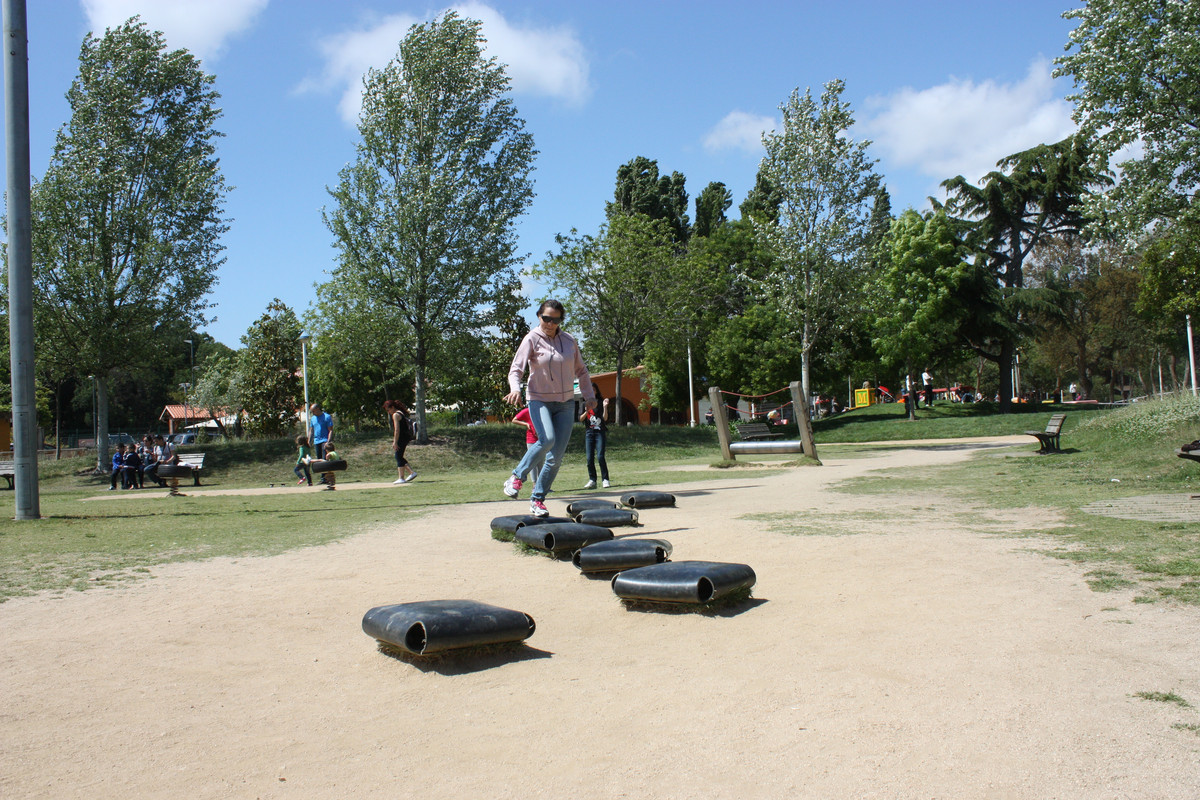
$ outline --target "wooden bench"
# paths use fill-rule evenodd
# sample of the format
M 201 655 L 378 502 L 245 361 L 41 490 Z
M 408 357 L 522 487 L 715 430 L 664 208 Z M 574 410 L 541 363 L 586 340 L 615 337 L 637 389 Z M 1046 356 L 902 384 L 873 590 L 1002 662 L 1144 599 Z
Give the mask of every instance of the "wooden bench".
M 0 461 L 0 476 L 6 479 L 10 490 L 14 489 L 15 469 L 15 461 Z
M 1066 414 L 1060 413 L 1051 416 L 1044 431 L 1026 431 L 1025 435 L 1033 436 L 1039 440 L 1040 446 L 1038 453 L 1060 452 L 1060 434 Z
M 754 441 L 778 438 L 782 438 L 783 433 L 772 432 L 766 423 L 742 423 L 737 426 L 739 437 L 742 441 Z
M 193 453 L 178 454 L 178 465 L 189 467 L 192 471 L 194 486 L 200 486 L 200 475 L 203 468 L 206 454 L 202 452 Z

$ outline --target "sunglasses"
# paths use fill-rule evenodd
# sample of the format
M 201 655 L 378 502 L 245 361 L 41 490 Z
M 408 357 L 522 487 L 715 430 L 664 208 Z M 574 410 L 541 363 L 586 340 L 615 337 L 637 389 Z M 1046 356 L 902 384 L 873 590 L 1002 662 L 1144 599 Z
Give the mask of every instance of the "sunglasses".
M 546 323 L 560 325 L 563 317 L 557 316 L 542 315 L 540 319 Z

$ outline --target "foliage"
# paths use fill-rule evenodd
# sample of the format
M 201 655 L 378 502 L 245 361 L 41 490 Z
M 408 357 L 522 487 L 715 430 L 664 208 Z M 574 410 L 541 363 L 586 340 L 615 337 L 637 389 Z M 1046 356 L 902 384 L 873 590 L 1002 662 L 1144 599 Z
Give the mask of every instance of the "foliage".
M 1089 167 L 1086 141 L 1077 135 L 1052 145 L 1040 145 L 1002 159 L 997 170 L 988 174 L 977 188 L 960 175 L 943 182 L 948 192 L 947 212 L 962 216 L 966 243 L 976 255 L 976 264 L 999 291 L 971 283 L 972 294 L 963 300 L 972 306 L 976 324 L 969 332 L 968 343 L 977 354 L 999 365 L 1001 405 L 1006 408 L 1011 401 L 1013 387 L 1009 370 L 1021 337 L 1029 332 L 1029 313 L 1031 306 L 1043 300 L 1034 289 L 1025 286 L 1025 261 L 1038 245 L 1050 237 L 1079 235 L 1085 222 L 1079 207 L 1080 198 L 1088 188 L 1105 184 L 1105 179 Z
M 684 176 L 678 172 L 660 176 L 657 161 L 638 156 L 618 168 L 614 201 L 606 204 L 606 214 L 609 220 L 621 215 L 637 214 L 656 220 L 664 220 L 669 224 L 674 239 L 680 243 L 686 243 L 690 234 Z
M 341 258 L 333 279 L 355 287 L 373 302 L 393 308 L 411 332 L 416 409 L 424 442 L 427 386 L 444 366 L 437 358 L 454 356 L 443 340 L 456 327 L 479 327 L 488 307 L 515 280 L 515 222 L 532 201 L 533 142 L 510 99 L 508 77 L 496 58 L 484 58 L 481 24 L 450 11 L 434 22 L 413 26 L 400 44 L 400 54 L 382 69 L 369 71 L 365 78 L 356 159 L 339 173 L 340 183 L 331 192 L 336 207 L 324 214 Z
M 943 210 L 922 215 L 909 208 L 893 223 L 879 250 L 880 270 L 873 343 L 885 363 L 902 367 L 908 376 L 934 362 L 944 360 L 963 346 L 963 329 L 971 323 L 970 310 L 963 302 L 965 285 L 973 280 L 974 270 L 964 259 L 965 252 L 952 223 Z
M 1095 398 L 1095 382 L 1110 371 L 1120 375 L 1126 370 L 1151 361 L 1156 351 L 1153 326 L 1139 319 L 1135 309 L 1140 279 L 1132 258 L 1110 243 L 1087 248 L 1077 238 L 1047 241 L 1038 251 L 1029 271 L 1030 282 L 1047 290 L 1046 301 L 1032 309 L 1037 353 L 1053 371 L 1056 385 L 1062 386 L 1064 374 L 1079 386 L 1081 399 Z
M 1186 314 L 1200 314 L 1200 224 L 1193 226 L 1182 224 L 1173 227 L 1168 235 L 1156 239 L 1145 250 L 1140 270 L 1144 278 L 1142 294 L 1139 299 L 1139 310 L 1148 315 L 1173 323 Z
M 776 390 L 796 379 L 802 368 L 801 347 L 795 332 L 786 319 L 767 306 L 752 306 L 741 316 L 728 318 L 708 338 L 708 368 L 711 385 L 717 385 L 725 390 L 750 394 L 764 393 Z
M 1067 54 L 1058 58 L 1055 76 L 1070 75 L 1076 86 L 1074 117 L 1092 146 L 1091 167 L 1098 173 L 1114 165 L 1122 177 L 1112 191 L 1087 196 L 1087 210 L 1098 227 L 1119 232 L 1132 242 L 1140 241 L 1147 226 L 1188 217 L 1192 225 L 1200 224 L 1200 208 L 1196 200 L 1200 182 L 1200 29 L 1200 4 L 1190 0 L 1090 0 L 1081 7 L 1064 12 L 1063 17 L 1079 21 L 1070 35 Z M 1134 156 L 1113 165 L 1112 160 L 1134 144 Z
M 240 422 L 235 424 L 235 430 L 227 430 L 223 417 L 232 415 L 240 421 L 240 413 L 246 406 L 244 392 L 249 383 L 243 359 L 232 350 L 227 353 L 216 353 L 207 358 L 200 371 L 192 395 L 192 403 L 208 412 L 224 436 L 239 435 Z
M 317 301 L 305 315 L 306 332 L 314 339 L 308 350 L 310 395 L 319 398 L 326 410 L 337 415 L 341 423 L 354 426 L 382 419 L 381 405 L 383 400 L 398 397 L 408 404 L 412 401 L 413 379 L 411 330 L 394 306 L 379 302 L 359 285 L 336 279 L 317 285 Z
M 39 349 L 59 365 L 68 360 L 77 376 L 95 374 L 99 400 L 100 462 L 107 462 L 108 381 L 119 369 L 147 367 L 164 361 L 167 352 L 205 320 L 206 297 L 215 282 L 221 248 L 219 237 L 227 228 L 221 213 L 226 190 L 215 153 L 215 124 L 220 115 L 213 80 L 185 50 L 167 51 L 164 37 L 134 19 L 107 31 L 103 37 L 85 36 L 80 53 L 80 70 L 67 95 L 72 118 L 58 133 L 48 170 L 32 189 L 34 292 Z
M 595 238 L 572 231 L 570 235 L 556 237 L 560 250 L 538 266 L 533 273 L 570 298 L 569 316 L 583 331 L 587 342 L 602 342 L 615 356 L 617 375 L 616 399 L 620 400 L 625 368 L 634 366 L 633 359 L 641 353 L 645 340 L 656 330 L 678 319 L 687 299 L 686 285 L 681 277 L 685 261 L 677 255 L 676 242 L 669 222 L 636 213 L 614 215 Z M 615 424 L 622 425 L 622 405 L 617 401 Z
M 292 309 L 276 297 L 268 306 L 265 312 L 243 335 L 240 367 L 241 377 L 237 385 L 247 417 L 247 430 L 253 435 L 265 437 L 283 436 L 290 431 L 296 420 L 296 411 L 303 399 L 301 380 L 298 374 L 301 367 L 300 322 Z
M 698 237 L 708 237 L 717 229 L 726 223 L 726 211 L 732 206 L 732 194 L 723 183 L 714 181 L 704 188 L 695 200 L 696 220 L 692 230 L 692 235 Z
M 777 224 L 755 221 L 755 230 L 769 245 L 774 258 L 766 277 L 755 286 L 797 329 L 803 362 L 802 381 L 806 395 L 810 389 L 810 365 L 815 348 L 847 312 L 860 304 L 856 296 L 865 282 L 855 276 L 874 197 L 879 181 L 867 153 L 868 141 L 856 142 L 848 135 L 854 121 L 849 105 L 840 101 L 845 85 L 840 79 L 828 82 L 818 104 L 807 90 L 802 97 L 796 89 L 780 108 L 783 115 L 783 131 L 763 134 L 766 153 L 761 166 L 770 186 L 776 187 L 782 197 Z

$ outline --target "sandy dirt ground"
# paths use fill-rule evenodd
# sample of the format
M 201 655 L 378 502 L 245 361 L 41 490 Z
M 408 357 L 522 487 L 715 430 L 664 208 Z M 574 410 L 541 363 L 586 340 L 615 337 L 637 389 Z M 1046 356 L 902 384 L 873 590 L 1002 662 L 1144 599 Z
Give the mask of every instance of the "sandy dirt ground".
M 0 796 L 7 798 L 1116 798 L 1200 797 L 1200 734 L 1179 726 L 1200 724 L 1200 616 L 1195 609 L 1133 604 L 1130 595 L 1089 591 L 1083 567 L 1036 552 L 1038 539 L 1000 535 L 1046 527 L 1042 514 L 972 512 L 935 495 L 856 496 L 829 490 L 832 485 L 870 470 L 953 463 L 988 445 L 977 443 L 886 450 L 777 474 L 741 469 L 677 487 L 678 508 L 644 510 L 638 533 L 672 541 L 675 559 L 747 562 L 758 574 L 752 602 L 718 615 L 627 611 L 605 581 L 585 578 L 568 562 L 521 554 L 489 537 L 490 518 L 527 508 L 510 500 L 442 508 L 424 518 L 276 557 L 224 559 L 159 567 L 148 581 L 118 589 L 16 599 L 0 605 Z M 538 628 L 524 647 L 479 657 L 418 664 L 386 656 L 359 627 L 364 611 L 380 604 L 464 597 L 526 611 Z M 1194 707 L 1139 699 L 1137 692 L 1176 692 Z M 575 495 L 561 494 L 550 501 L 553 514 Z

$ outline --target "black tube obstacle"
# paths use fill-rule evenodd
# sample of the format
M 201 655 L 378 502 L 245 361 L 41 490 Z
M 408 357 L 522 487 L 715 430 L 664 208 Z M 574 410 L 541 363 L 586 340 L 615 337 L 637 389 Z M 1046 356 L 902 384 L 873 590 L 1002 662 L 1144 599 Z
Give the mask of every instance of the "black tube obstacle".
M 671 493 L 644 491 L 628 493 L 621 496 L 621 503 L 631 508 L 647 508 L 675 506 L 676 497 Z
M 490 524 L 492 530 L 515 534 L 520 528 L 535 525 L 558 523 L 570 523 L 575 521 L 564 517 L 537 517 L 530 515 L 514 515 L 493 518 Z
M 451 649 L 523 641 L 534 633 L 535 621 L 527 614 L 471 600 L 439 600 L 388 605 L 371 608 L 362 618 L 362 627 L 365 633 L 384 643 L 416 655 L 427 655 Z
M 619 508 L 619 504 L 613 501 L 596 498 L 571 501 L 567 506 L 567 514 L 572 517 L 585 510 L 598 509 L 614 509 Z
M 624 571 L 614 577 L 612 583 L 614 593 L 623 599 L 678 603 L 704 604 L 737 591 L 752 587 L 757 579 L 753 569 L 743 564 L 696 561 L 682 561 L 657 564 Z
M 672 545 L 669 541 L 654 539 L 621 539 L 591 544 L 576 551 L 573 556 L 573 564 L 584 573 L 618 571 L 665 562 L 672 551 Z
M 613 532 L 607 528 L 594 525 L 568 522 L 525 527 L 516 531 L 515 537 L 517 541 L 540 550 L 556 553 L 571 550 L 575 550 L 596 542 L 605 542 L 613 539 Z
M 586 524 L 597 525 L 605 527 L 632 526 L 638 526 L 638 512 L 633 510 L 619 509 L 590 509 L 582 511 L 575 515 L 575 521 Z
M 343 460 L 328 461 L 324 460 L 314 460 L 310 462 L 309 466 L 312 473 L 321 473 L 337 471 L 344 471 L 347 467 L 347 462 Z

